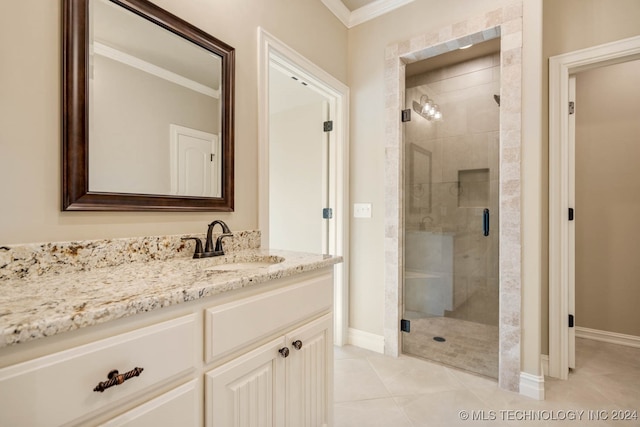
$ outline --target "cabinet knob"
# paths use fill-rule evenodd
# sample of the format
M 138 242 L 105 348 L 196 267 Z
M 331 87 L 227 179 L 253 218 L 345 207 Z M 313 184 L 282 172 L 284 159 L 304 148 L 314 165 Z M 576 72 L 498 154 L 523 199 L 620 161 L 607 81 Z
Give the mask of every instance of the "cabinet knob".
M 297 340 L 293 342 L 292 345 L 296 350 L 300 350 L 302 347 L 302 342 L 301 340 Z
M 107 381 L 100 382 L 93 390 L 96 392 L 102 392 L 106 389 L 110 387 L 122 384 L 125 381 L 134 377 L 135 376 L 139 376 L 144 369 L 139 367 L 136 367 L 130 371 L 123 374 L 119 374 L 118 370 L 113 370 L 109 372 Z
M 280 349 L 279 352 L 282 357 L 285 358 L 289 356 L 290 351 L 288 347 L 284 347 Z

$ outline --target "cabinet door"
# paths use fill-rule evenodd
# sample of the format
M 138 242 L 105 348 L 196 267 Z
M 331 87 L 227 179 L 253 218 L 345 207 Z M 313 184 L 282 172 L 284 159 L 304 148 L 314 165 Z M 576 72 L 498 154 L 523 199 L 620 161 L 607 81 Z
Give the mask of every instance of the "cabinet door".
M 333 363 L 332 315 L 328 314 L 295 330 L 286 336 L 286 344 L 291 350 L 291 354 L 286 360 L 286 391 L 287 395 L 286 406 L 286 427 L 318 427 L 331 425 L 333 381 L 332 377 Z
M 206 426 L 211 427 L 278 427 L 284 425 L 284 401 L 285 397 L 284 388 L 284 373 L 285 359 L 278 351 L 285 346 L 283 338 L 279 338 L 206 373 L 205 409 L 206 413 Z

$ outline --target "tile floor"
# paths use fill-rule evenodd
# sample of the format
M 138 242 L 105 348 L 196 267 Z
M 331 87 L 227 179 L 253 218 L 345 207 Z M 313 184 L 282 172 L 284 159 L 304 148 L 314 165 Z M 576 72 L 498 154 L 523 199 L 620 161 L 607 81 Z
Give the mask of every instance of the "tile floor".
M 335 349 L 335 427 L 375 427 L 462 426 L 475 427 L 534 426 L 538 427 L 555 426 L 598 427 L 603 426 L 640 427 L 640 349 L 581 339 L 576 339 L 577 368 L 566 382 L 547 378 L 545 382 L 546 400 L 539 401 L 498 389 L 495 381 L 408 356 L 393 358 L 351 346 Z M 619 410 L 636 411 L 637 419 L 625 420 L 612 420 L 615 415 L 626 415 Z M 575 420 L 522 420 L 534 416 L 545 418 L 575 417 Z M 461 411 L 485 419 L 462 420 Z
M 424 317 L 411 320 L 411 333 L 403 334 L 403 353 L 418 356 L 428 354 L 431 360 L 459 368 L 470 370 L 474 372 L 498 380 L 498 356 L 499 336 L 498 327 L 449 317 Z M 443 342 L 435 341 L 433 337 L 443 337 L 447 340 Z

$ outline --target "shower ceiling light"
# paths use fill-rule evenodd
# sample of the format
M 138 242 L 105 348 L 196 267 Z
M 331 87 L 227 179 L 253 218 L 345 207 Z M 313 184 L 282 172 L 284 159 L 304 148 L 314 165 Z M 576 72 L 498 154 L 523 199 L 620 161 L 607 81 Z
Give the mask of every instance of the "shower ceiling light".
M 427 95 L 422 95 L 419 103 L 413 100 L 413 110 L 418 114 L 424 118 L 430 121 L 438 121 L 442 120 L 442 114 L 440 110 L 438 105 L 433 102 Z

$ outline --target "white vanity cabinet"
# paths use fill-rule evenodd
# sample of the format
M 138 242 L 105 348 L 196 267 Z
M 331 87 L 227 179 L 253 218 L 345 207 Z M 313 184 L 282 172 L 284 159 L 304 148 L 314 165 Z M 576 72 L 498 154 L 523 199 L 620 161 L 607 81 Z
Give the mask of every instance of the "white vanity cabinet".
M 294 331 L 286 337 L 286 344 L 291 348 L 289 357 L 285 359 L 286 426 L 290 427 L 299 426 L 311 427 L 332 425 L 333 403 L 333 358 L 332 317 L 327 315 Z
M 233 352 L 240 355 L 206 373 L 205 386 L 206 427 L 266 426 L 317 427 L 330 425 L 332 410 L 332 383 L 333 349 L 331 308 L 333 296 L 331 276 L 321 275 L 279 290 L 242 301 L 214 307 L 208 310 L 205 315 L 206 359 L 213 361 Z M 254 343 L 265 342 L 257 347 Z
M 333 343 L 332 333 L 333 267 L 328 267 L 229 292 L 31 342 L 0 349 L 0 426 L 136 426 L 203 426 L 230 427 L 234 426 L 315 427 L 332 425 Z M 138 375 L 98 392 L 93 389 L 107 379 L 108 372 L 117 369 L 122 375 L 135 368 L 142 368 Z
M 328 426 L 331 415 L 331 404 L 332 382 L 330 377 L 332 362 L 331 341 L 332 317 L 328 314 L 305 325 L 280 338 L 271 341 L 207 373 L 206 380 L 205 402 L 207 427 L 275 426 L 302 427 Z

